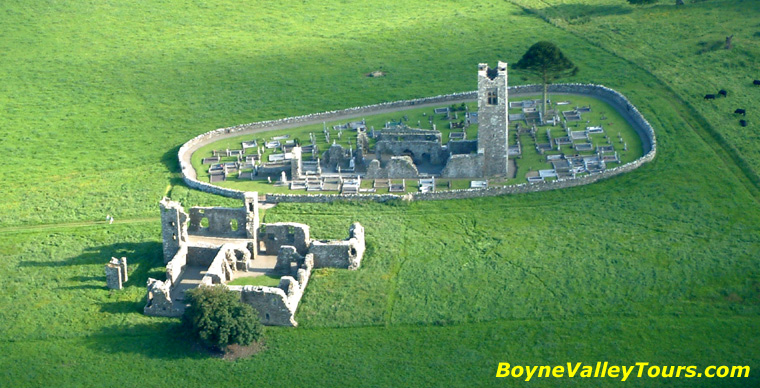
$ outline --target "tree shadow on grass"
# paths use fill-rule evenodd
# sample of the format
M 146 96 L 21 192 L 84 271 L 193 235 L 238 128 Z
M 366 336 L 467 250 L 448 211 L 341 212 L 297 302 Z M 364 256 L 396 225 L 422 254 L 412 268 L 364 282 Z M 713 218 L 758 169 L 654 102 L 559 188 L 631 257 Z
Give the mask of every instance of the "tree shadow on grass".
M 160 320 L 157 318 L 155 322 L 144 323 L 125 326 L 115 326 L 105 327 L 88 338 L 86 345 L 96 354 L 136 354 L 155 359 L 170 360 L 193 359 L 206 359 L 212 357 L 210 353 L 191 339 L 190 335 L 181 324 L 175 321 Z
M 106 277 L 102 276 L 74 276 L 70 278 L 69 279 L 69 280 L 81 282 L 96 281 L 100 281 L 104 279 Z
M 632 8 L 622 5 L 605 5 L 577 4 L 561 4 L 544 8 L 538 12 L 548 17 L 564 19 L 571 22 L 575 19 L 617 15 L 624 15 L 632 12 Z
M 142 314 L 144 307 L 146 303 L 143 297 L 140 301 L 120 301 L 105 303 L 101 304 L 100 312 L 111 314 L 121 314 L 138 313 Z
M 105 275 L 102 279 L 104 285 L 100 286 L 91 284 L 88 284 L 73 286 L 57 287 L 58 290 L 101 290 L 106 288 L 105 283 Z

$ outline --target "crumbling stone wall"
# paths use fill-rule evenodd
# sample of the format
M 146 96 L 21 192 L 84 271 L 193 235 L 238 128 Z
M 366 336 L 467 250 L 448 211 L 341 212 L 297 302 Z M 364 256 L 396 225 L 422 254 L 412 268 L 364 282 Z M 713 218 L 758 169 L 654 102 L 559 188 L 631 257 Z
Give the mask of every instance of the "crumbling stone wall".
M 173 259 L 182 244 L 186 243 L 188 234 L 187 227 L 188 217 L 180 203 L 164 197 L 159 204 L 161 213 L 162 233 L 164 264 Z
M 251 305 L 259 314 L 261 320 L 264 325 L 289 326 L 294 327 L 298 325 L 294 318 L 296 311 L 309 280 L 313 266 L 313 258 L 312 254 L 307 254 L 302 265 L 297 272 L 297 277 L 283 276 L 280 281 L 278 287 L 252 286 L 228 286 L 229 289 L 241 293 L 241 302 Z
M 209 266 L 204 276 L 201 280 L 201 284 L 208 285 L 213 285 L 225 283 L 232 279 L 232 269 L 228 260 L 228 253 L 233 249 L 225 243 L 217 252 L 212 262 Z
M 314 268 L 323 268 L 327 267 L 336 268 L 344 268 L 352 270 L 358 269 L 361 263 L 365 249 L 364 228 L 358 223 L 353 223 L 349 230 L 349 239 L 342 241 L 312 241 L 308 252 L 314 256 Z
M 166 265 L 166 282 L 149 279 L 146 304 L 144 311 L 146 315 L 169 316 L 180 316 L 184 308 L 182 303 L 174 305 L 170 296 L 173 286 L 182 282 L 182 275 L 189 266 L 205 268 L 205 273 L 199 284 L 203 286 L 215 286 L 224 284 L 231 280 L 235 271 L 246 271 L 259 234 L 268 254 L 279 252 L 276 269 L 286 270 L 295 276 L 282 276 L 278 287 L 229 286 L 241 293 L 241 300 L 253 306 L 259 313 L 264 324 L 269 325 L 297 326 L 294 316 L 314 266 L 315 254 L 308 252 L 311 243 L 309 226 L 297 223 L 282 223 L 268 224 L 258 229 L 257 193 L 247 193 L 244 198 L 244 208 L 192 208 L 190 214 L 184 217 L 195 233 L 200 225 L 201 216 L 209 217 L 209 227 L 199 232 L 202 236 L 210 234 L 214 237 L 227 233 L 218 224 L 242 214 L 245 218 L 245 226 L 240 228 L 242 236 L 253 237 L 240 243 L 226 243 L 221 246 L 211 242 L 200 242 L 197 237 L 191 243 L 184 239 Z M 365 247 L 363 226 L 355 222 L 350 228 L 348 241 L 336 242 L 331 248 L 316 252 L 324 267 L 334 263 L 343 268 L 357 269 L 361 262 Z M 178 217 L 185 212 L 178 203 L 162 202 L 162 211 L 168 208 L 172 210 L 172 217 Z M 171 224 L 171 217 L 162 220 L 162 228 L 172 230 L 179 224 Z M 120 266 L 115 273 L 121 280 Z M 292 264 L 296 264 L 296 270 L 292 271 Z M 174 239 L 170 238 L 169 243 L 174 243 Z
M 477 140 L 450 140 L 447 144 L 448 149 L 451 154 L 468 154 L 477 152 Z
M 179 309 L 174 307 L 171 297 L 171 281 L 164 282 L 152 278 L 148 278 L 147 285 L 147 302 L 144 308 L 144 314 L 151 316 L 176 317 L 181 315 L 182 311 Z
M 201 243 L 196 243 L 188 246 L 187 247 L 188 252 L 186 258 L 186 265 L 194 267 L 206 267 L 210 266 L 219 251 L 219 247 L 214 245 Z
M 229 286 L 229 290 L 241 292 L 241 301 L 253 307 L 259 314 L 262 324 L 266 325 L 285 326 L 298 326 L 294 318 L 295 310 L 291 310 L 288 301 L 288 297 L 284 290 L 278 287 L 252 286 Z
M 411 179 L 419 178 L 419 173 L 416 166 L 410 157 L 406 156 L 393 156 L 386 164 L 384 168 L 380 167 L 380 162 L 377 160 L 372 160 L 369 164 L 366 175 L 366 179 L 386 179 L 384 178 L 400 179 L 404 178 Z
M 412 159 L 414 163 L 429 162 L 435 165 L 443 165 L 448 158 L 449 154 L 447 150 L 443 147 L 439 141 L 389 141 L 383 140 L 376 143 L 375 148 L 375 152 L 378 159 L 383 155 L 388 155 L 401 156 L 406 153 L 410 153 L 414 156 Z
M 188 233 L 192 235 L 200 235 L 217 237 L 240 238 L 245 238 L 247 234 L 246 229 L 247 217 L 245 208 L 201 207 L 192 207 L 189 214 L 190 219 L 188 229 Z M 201 224 L 203 219 L 207 220 L 208 226 L 204 228 Z
M 464 154 L 452 155 L 441 173 L 441 177 L 448 178 L 478 178 L 483 177 L 484 156 L 481 152 L 477 154 Z
M 127 269 L 127 261 L 125 256 L 119 259 L 112 257 L 108 264 L 105 267 L 107 287 L 110 289 L 115 289 L 119 290 L 123 288 L 124 283 L 128 280 Z
M 267 255 L 277 255 L 283 245 L 287 245 L 295 247 L 298 254 L 303 255 L 307 253 L 308 246 L 310 239 L 309 234 L 311 229 L 308 225 L 297 223 L 272 223 L 263 225 L 264 231 L 259 235 L 259 239 L 265 246 L 265 251 Z
M 303 261 L 304 257 L 297 253 L 297 249 L 293 246 L 286 245 L 282 245 L 279 250 L 275 267 L 274 270 L 279 271 L 290 270 L 293 263 L 300 265 Z
M 244 200 L 244 204 L 246 216 L 245 226 L 246 238 L 253 240 L 253 245 L 256 245 L 257 234 L 259 227 L 259 217 L 258 196 L 258 192 L 246 192 Z M 255 255 L 255 250 L 251 253 Z
M 346 155 L 347 151 L 342 145 L 338 144 L 332 144 L 322 155 L 324 165 L 328 166 L 333 169 L 337 166 L 344 166 L 347 162 L 348 159 Z
M 187 261 L 188 249 L 187 245 L 183 244 L 180 249 L 171 261 L 166 264 L 166 273 L 167 281 L 171 281 L 171 284 L 175 284 L 182 275 L 187 265 Z
M 224 244 L 228 247 L 226 250 L 226 258 L 228 265 L 233 269 L 231 270 L 248 272 L 248 268 L 251 262 L 252 254 L 247 246 L 231 244 Z

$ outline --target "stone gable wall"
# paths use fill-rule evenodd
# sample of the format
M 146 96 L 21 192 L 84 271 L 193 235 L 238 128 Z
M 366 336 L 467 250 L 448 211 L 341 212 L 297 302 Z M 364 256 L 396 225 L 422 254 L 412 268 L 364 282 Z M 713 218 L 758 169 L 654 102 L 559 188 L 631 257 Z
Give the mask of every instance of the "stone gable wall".
M 199 235 L 215 237 L 245 238 L 247 234 L 246 228 L 247 218 L 246 210 L 244 207 L 238 208 L 208 207 L 192 207 L 189 212 L 189 220 L 188 233 L 191 235 Z M 202 227 L 200 221 L 205 217 L 208 221 L 208 227 Z M 231 221 L 235 220 L 237 224 L 237 230 L 232 230 Z

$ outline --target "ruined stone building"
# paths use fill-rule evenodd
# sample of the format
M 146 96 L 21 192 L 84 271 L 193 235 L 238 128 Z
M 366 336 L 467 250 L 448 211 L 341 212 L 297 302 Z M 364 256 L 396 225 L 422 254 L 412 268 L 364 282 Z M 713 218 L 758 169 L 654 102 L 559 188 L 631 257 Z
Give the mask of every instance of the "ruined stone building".
M 308 225 L 296 223 L 259 224 L 258 193 L 246 193 L 243 206 L 239 208 L 207 207 L 192 207 L 187 213 L 180 203 L 165 198 L 160 202 L 164 261 L 166 268 L 166 281 L 148 279 L 147 301 L 144 311 L 147 315 L 176 317 L 181 315 L 185 309 L 184 295 L 187 290 L 201 286 L 219 286 L 239 277 L 260 275 L 281 276 L 278 287 L 256 286 L 226 286 L 230 289 L 240 293 L 242 301 L 252 306 L 258 312 L 264 325 L 297 326 L 294 316 L 313 269 L 327 267 L 356 270 L 360 267 L 365 248 L 364 229 L 358 222 L 350 226 L 348 239 L 319 241 L 311 238 Z
M 483 176 L 487 177 L 494 176 L 506 176 L 508 171 L 508 110 L 507 63 L 499 62 L 494 75 L 487 64 L 480 64 L 478 72 L 478 118 L 479 122 L 478 135 L 478 154 L 483 154 Z
M 366 128 L 358 129 L 356 148 L 346 149 L 342 145 L 334 144 L 322 154 L 321 167 L 333 172 L 355 172 L 367 179 L 393 179 L 437 176 L 447 178 L 475 178 L 508 177 L 508 96 L 507 63 L 500 61 L 494 70 L 484 63 L 479 64 L 477 73 L 478 85 L 478 111 L 469 121 L 478 121 L 478 139 L 450 139 L 446 145 L 442 144 L 441 131 L 411 128 L 402 123 L 367 133 Z M 301 151 L 296 151 L 292 160 L 291 176 L 293 180 L 302 180 L 315 175 L 314 169 L 308 172 L 301 157 Z M 369 149 L 368 136 L 375 139 L 374 151 Z

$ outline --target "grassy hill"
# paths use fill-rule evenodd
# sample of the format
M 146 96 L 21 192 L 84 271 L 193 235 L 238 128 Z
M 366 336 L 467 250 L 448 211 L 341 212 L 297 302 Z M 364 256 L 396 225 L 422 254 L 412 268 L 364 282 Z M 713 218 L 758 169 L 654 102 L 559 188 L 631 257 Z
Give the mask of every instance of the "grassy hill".
M 230 1 L 93 2 L 7 1 L 0 4 L 0 177 L 3 181 L 0 220 L 0 386 L 105 386 L 109 385 L 246 386 L 269 384 L 304 386 L 498 386 L 523 384 L 494 378 L 498 361 L 524 365 L 562 365 L 568 362 L 670 365 L 748 365 L 760 369 L 760 265 L 760 215 L 757 161 L 760 89 L 749 87 L 760 52 L 757 2 L 713 0 L 675 7 L 670 2 L 638 8 L 616 0 L 359 2 L 285 2 L 250 4 Z M 234 363 L 208 357 L 185 339 L 176 320 L 145 317 L 142 313 L 146 278 L 163 276 L 157 202 L 165 193 L 189 206 L 235 204 L 230 200 L 189 190 L 177 178 L 176 150 L 188 138 L 215 128 L 299 114 L 474 89 L 477 62 L 515 61 L 538 39 L 554 41 L 582 69 L 572 81 L 604 84 L 624 93 L 656 128 L 659 143 L 657 160 L 629 174 L 592 185 L 560 191 L 496 198 L 404 204 L 280 205 L 266 212 L 266 221 L 309 222 L 316 238 L 343 238 L 351 221 L 360 221 L 367 229 L 367 254 L 360 271 L 319 270 L 314 275 L 297 314 L 299 329 L 267 329 L 267 351 Z M 629 379 L 630 386 L 752 386 L 760 384 L 755 371 L 748 379 Z M 128 256 L 131 270 L 126 289 L 115 293 L 105 288 L 103 266 L 111 256 Z M 535 386 L 608 386 L 618 384 L 614 378 L 570 379 L 532 379 Z M 750 127 L 739 128 L 733 107 L 747 107 Z M 702 95 L 727 88 L 730 97 L 708 103 Z M 715 42 L 735 33 L 733 50 L 715 48 Z M 510 84 L 528 82 L 518 71 L 510 71 Z M 388 73 L 384 78 L 365 77 L 375 69 Z M 114 225 L 104 224 L 106 213 L 116 216 Z

